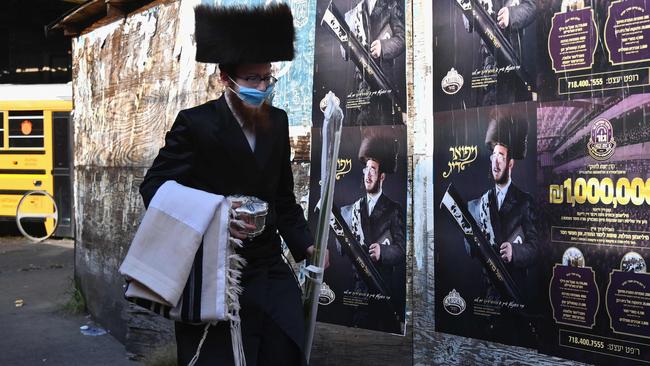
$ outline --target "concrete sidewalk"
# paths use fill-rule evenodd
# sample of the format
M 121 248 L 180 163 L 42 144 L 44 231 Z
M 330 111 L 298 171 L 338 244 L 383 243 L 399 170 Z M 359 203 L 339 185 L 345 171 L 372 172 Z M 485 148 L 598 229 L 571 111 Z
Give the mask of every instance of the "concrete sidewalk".
M 48 240 L 43 243 L 35 244 L 20 237 L 0 237 L 0 365 L 6 366 L 59 365 L 63 366 L 86 365 L 136 366 L 141 364 L 128 360 L 123 346 L 109 334 L 97 336 L 86 336 L 81 334 L 80 327 L 93 324 L 88 316 L 80 315 L 68 315 L 62 310 L 63 306 L 72 297 L 70 292 L 72 285 L 74 253 L 73 240 Z M 16 307 L 15 300 L 23 300 L 24 306 Z

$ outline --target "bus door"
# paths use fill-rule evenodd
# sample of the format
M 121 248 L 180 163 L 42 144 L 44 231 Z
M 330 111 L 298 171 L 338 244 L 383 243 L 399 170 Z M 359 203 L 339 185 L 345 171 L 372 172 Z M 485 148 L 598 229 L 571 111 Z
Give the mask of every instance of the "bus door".
M 58 237 L 73 237 L 74 233 L 72 188 L 72 180 L 71 176 L 72 158 L 72 134 L 70 112 L 52 112 L 53 166 L 52 172 L 53 180 L 53 194 L 58 210 L 58 225 L 54 235 Z

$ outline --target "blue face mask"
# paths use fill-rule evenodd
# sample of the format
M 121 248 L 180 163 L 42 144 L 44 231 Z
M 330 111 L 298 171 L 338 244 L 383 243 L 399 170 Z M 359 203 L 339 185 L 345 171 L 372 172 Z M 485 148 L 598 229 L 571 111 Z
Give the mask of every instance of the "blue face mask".
M 274 84 L 268 85 L 265 91 L 259 91 L 258 89 L 241 86 L 231 79 L 234 84 L 238 86 L 238 91 L 231 89 L 241 100 L 247 103 L 256 107 L 261 106 L 264 101 L 271 95 L 274 89 Z

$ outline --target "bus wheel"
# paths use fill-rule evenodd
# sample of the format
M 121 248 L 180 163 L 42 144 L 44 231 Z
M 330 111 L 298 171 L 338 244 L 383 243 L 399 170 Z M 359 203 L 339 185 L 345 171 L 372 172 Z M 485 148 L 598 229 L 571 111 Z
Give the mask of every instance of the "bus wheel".
M 16 214 L 16 221 L 19 231 L 27 238 L 34 242 L 40 242 L 50 237 L 56 230 L 58 223 L 58 210 L 53 197 L 45 191 L 36 190 L 25 193 L 18 203 Z

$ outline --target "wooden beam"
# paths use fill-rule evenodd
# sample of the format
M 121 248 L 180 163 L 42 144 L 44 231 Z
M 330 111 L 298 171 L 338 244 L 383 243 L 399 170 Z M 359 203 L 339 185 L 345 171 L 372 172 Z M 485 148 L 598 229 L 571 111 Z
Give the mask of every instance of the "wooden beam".
M 112 3 L 108 0 L 106 2 L 106 11 L 107 17 L 111 18 L 114 17 L 125 17 L 128 12 L 125 8 L 123 4 L 120 4 Z
M 80 30 L 79 27 L 74 24 L 69 23 L 63 25 L 64 35 L 73 37 L 78 35 L 80 34 Z

